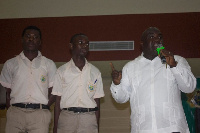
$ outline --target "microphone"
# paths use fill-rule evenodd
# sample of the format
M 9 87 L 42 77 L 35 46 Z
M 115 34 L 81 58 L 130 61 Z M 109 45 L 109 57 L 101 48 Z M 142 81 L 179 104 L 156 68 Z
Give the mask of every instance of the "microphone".
M 161 49 L 165 49 L 165 46 L 164 48 L 162 44 L 158 44 L 158 46 L 156 50 L 157 50 L 158 54 L 159 55 L 160 55 L 161 60 L 162 64 L 165 64 L 166 63 L 166 59 L 165 56 L 163 56 L 160 52 Z

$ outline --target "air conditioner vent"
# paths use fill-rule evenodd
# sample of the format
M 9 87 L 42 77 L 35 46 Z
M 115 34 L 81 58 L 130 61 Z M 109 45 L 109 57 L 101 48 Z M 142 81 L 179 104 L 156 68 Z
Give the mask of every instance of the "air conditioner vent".
M 90 41 L 89 50 L 92 51 L 106 51 L 121 50 L 134 50 L 134 41 Z

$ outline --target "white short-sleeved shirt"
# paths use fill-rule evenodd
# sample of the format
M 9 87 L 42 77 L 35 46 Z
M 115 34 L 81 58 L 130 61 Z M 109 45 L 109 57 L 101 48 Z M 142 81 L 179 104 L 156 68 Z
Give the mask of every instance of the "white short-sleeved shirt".
M 115 85 L 112 82 L 111 89 L 112 95 L 115 100 L 120 103 L 123 103 L 130 100 L 131 112 L 131 133 L 169 133 L 176 132 L 185 133 L 189 133 L 189 131 L 181 101 L 181 91 L 187 93 L 191 93 L 195 89 L 196 85 L 196 80 L 190 69 L 190 67 L 185 59 L 179 56 L 175 56 L 175 59 L 178 63 L 176 67 L 171 68 L 161 63 L 160 57 L 157 57 L 151 61 L 145 58 L 141 55 L 133 61 L 130 62 L 125 65 L 122 72 L 122 79 L 120 85 Z
M 75 107 L 94 108 L 97 106 L 95 100 L 93 99 L 103 97 L 104 95 L 102 80 L 100 71 L 94 66 L 86 61 L 86 63 L 82 70 L 82 72 L 74 63 L 72 58 L 69 62 L 58 68 L 55 78 L 54 84 L 53 87 L 52 94 L 55 95 L 61 96 L 61 100 L 60 105 L 61 109 L 64 108 Z
M 22 51 L 19 55 L 9 60 L 5 63 L 1 73 L 0 79 L 0 83 L 5 87 L 11 89 L 11 93 L 10 95 L 11 99 L 10 103 L 12 104 L 17 103 L 36 103 L 47 104 L 48 102 L 48 88 L 52 87 L 54 78 L 56 72 L 56 68 L 55 64 L 52 60 L 45 58 L 47 57 L 42 56 L 40 52 L 38 52 L 38 56 L 31 61 L 26 57 L 25 56 L 23 52 Z

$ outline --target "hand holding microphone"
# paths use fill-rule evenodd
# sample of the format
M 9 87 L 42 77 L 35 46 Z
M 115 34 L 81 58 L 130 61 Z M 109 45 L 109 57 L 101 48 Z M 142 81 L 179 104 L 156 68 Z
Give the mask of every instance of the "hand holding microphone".
M 162 64 L 165 64 L 166 62 L 166 60 L 165 55 L 164 57 L 160 51 L 163 49 L 165 49 L 165 46 L 164 48 L 162 44 L 158 44 L 158 46 L 156 50 L 157 50 L 159 56 L 160 56 Z
M 173 52 L 172 54 L 170 51 L 169 51 L 165 49 L 165 46 L 164 48 L 162 44 L 158 44 L 158 46 L 156 50 L 157 50 L 158 54 L 161 59 L 162 64 L 166 64 L 166 68 L 167 66 L 167 64 L 171 67 L 169 68 L 176 67 L 177 63 L 174 58 Z

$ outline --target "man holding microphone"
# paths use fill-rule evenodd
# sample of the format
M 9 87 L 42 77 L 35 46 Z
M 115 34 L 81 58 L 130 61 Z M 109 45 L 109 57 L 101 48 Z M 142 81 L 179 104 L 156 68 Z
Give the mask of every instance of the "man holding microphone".
M 181 91 L 185 93 L 191 93 L 195 89 L 196 85 L 196 80 L 194 76 L 191 71 L 190 67 L 187 62 L 183 57 L 175 55 L 171 52 L 163 48 L 159 50 L 159 56 L 158 53 L 159 44 L 163 44 L 163 38 L 162 34 L 158 28 L 154 27 L 150 27 L 144 31 L 141 38 L 142 53 L 140 56 L 126 64 L 121 72 L 117 71 L 111 63 L 112 71 L 112 77 L 113 81 L 110 89 L 113 97 L 118 103 L 124 103 L 130 100 L 131 112 L 131 133 L 173 133 L 171 132 L 189 133 L 189 130 L 184 113 L 181 100 Z M 160 57 L 165 58 L 165 62 L 162 62 Z

